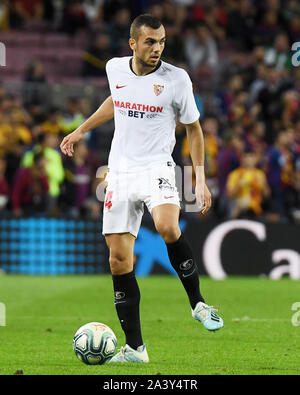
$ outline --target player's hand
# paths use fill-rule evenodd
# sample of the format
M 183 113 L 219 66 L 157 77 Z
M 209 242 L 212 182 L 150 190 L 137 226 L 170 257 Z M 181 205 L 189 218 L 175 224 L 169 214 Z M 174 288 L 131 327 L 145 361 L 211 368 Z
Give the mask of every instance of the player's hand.
M 64 155 L 69 155 L 67 156 L 72 157 L 74 153 L 74 144 L 76 144 L 82 138 L 84 134 L 80 129 L 76 129 L 76 130 L 65 137 L 60 145 L 60 148 Z
M 211 200 L 211 194 L 206 184 L 204 182 L 204 187 L 202 183 L 197 183 L 195 189 L 197 205 L 200 210 L 201 214 L 204 214 L 210 209 L 212 201 Z

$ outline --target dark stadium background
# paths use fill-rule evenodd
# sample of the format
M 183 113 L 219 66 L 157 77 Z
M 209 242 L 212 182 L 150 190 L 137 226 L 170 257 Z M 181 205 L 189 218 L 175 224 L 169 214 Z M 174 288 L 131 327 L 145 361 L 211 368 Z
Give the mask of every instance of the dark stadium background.
M 137 1 L 77 0 L 3 0 L 0 5 L 0 42 L 5 45 L 5 66 L 1 55 L 0 83 L 0 270 L 9 273 L 39 274 L 108 273 L 108 252 L 101 234 L 102 203 L 97 200 L 96 191 L 104 176 L 114 125 L 110 122 L 90 132 L 78 146 L 73 159 L 63 157 L 58 147 L 62 138 L 73 130 L 97 108 L 110 93 L 105 75 L 105 62 L 112 57 L 131 55 L 128 43 L 129 26 L 134 17 L 146 11 L 162 19 L 167 33 L 167 43 L 162 59 L 186 69 L 192 78 L 195 96 L 201 115 L 200 119 L 205 138 L 207 182 L 213 194 L 213 207 L 205 217 L 182 210 L 181 225 L 190 238 L 196 252 L 201 272 L 220 279 L 225 274 L 267 275 L 277 279 L 286 274 L 295 279 L 300 279 L 299 221 L 300 215 L 300 67 L 293 66 L 291 46 L 300 40 L 300 5 L 298 1 L 216 0 Z M 149 214 L 145 214 L 140 234 L 136 243 L 136 271 L 140 276 L 171 271 L 162 239 L 155 233 Z M 178 125 L 176 132 L 177 141 L 173 157 L 180 167 L 191 165 L 184 127 Z M 255 177 L 245 180 L 239 170 L 250 152 L 255 153 L 255 174 L 266 174 L 263 189 Z M 248 203 L 239 210 L 240 196 L 229 191 L 240 183 L 247 186 L 244 197 Z M 218 244 L 218 255 L 213 249 Z M 221 265 L 224 272 L 216 270 Z

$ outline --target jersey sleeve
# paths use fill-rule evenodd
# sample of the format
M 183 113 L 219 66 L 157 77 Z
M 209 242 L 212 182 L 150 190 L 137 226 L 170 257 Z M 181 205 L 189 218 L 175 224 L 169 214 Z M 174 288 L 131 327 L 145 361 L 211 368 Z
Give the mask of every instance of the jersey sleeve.
M 105 67 L 106 71 L 106 73 L 110 89 L 111 92 L 111 83 L 112 72 L 115 66 L 117 58 L 112 58 L 107 62 Z
M 189 76 L 185 70 L 181 69 L 179 76 L 175 80 L 175 96 L 174 100 L 175 106 L 178 110 L 179 114 L 179 121 L 184 124 L 189 124 L 194 122 L 198 120 L 200 115 L 196 104 L 193 92 L 192 83 Z
M 107 61 L 106 66 L 105 65 L 107 75 L 109 74 L 112 68 L 114 63 L 115 63 L 115 58 L 111 58 L 111 59 Z

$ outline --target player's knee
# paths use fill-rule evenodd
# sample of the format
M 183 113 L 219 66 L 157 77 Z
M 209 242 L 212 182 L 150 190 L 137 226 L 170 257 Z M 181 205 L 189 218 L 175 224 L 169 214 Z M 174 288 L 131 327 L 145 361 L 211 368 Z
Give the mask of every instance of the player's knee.
M 124 256 L 120 254 L 115 254 L 111 255 L 109 260 L 111 272 L 114 275 L 121 275 L 129 272 L 131 268 L 131 266 L 129 260 Z
M 172 224 L 161 222 L 157 224 L 156 225 L 156 229 L 160 234 L 166 243 L 171 243 L 177 241 L 180 236 L 181 232 L 179 227 L 178 224 Z

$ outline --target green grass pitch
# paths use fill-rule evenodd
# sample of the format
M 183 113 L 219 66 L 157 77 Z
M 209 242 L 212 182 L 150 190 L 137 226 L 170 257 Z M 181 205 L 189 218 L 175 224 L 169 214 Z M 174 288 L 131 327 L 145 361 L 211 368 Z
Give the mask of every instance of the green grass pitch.
M 192 319 L 186 295 L 178 279 L 171 276 L 154 276 L 138 279 L 142 296 L 141 303 L 142 328 L 150 359 L 149 364 L 108 364 L 100 366 L 87 366 L 77 359 L 72 348 L 73 335 L 80 326 L 91 321 L 103 322 L 110 326 L 116 334 L 119 347 L 124 345 L 124 336 L 121 330 L 113 304 L 112 282 L 110 276 L 67 276 L 51 277 L 4 275 L 0 277 L 0 301 L 6 305 L 6 326 L 0 326 L 0 375 L 10 375 L 21 369 L 25 375 L 112 375 L 183 374 L 204 375 L 208 374 L 229 375 L 273 375 L 300 375 L 299 357 L 300 353 L 300 326 L 293 326 L 291 320 L 294 313 L 291 308 L 294 302 L 300 302 L 299 282 L 286 279 L 274 281 L 264 278 L 229 278 L 223 281 L 215 281 L 205 277 L 201 278 L 201 289 L 207 303 L 220 305 L 219 314 L 224 318 L 225 326 L 220 331 L 213 333 L 206 331 L 201 324 Z

